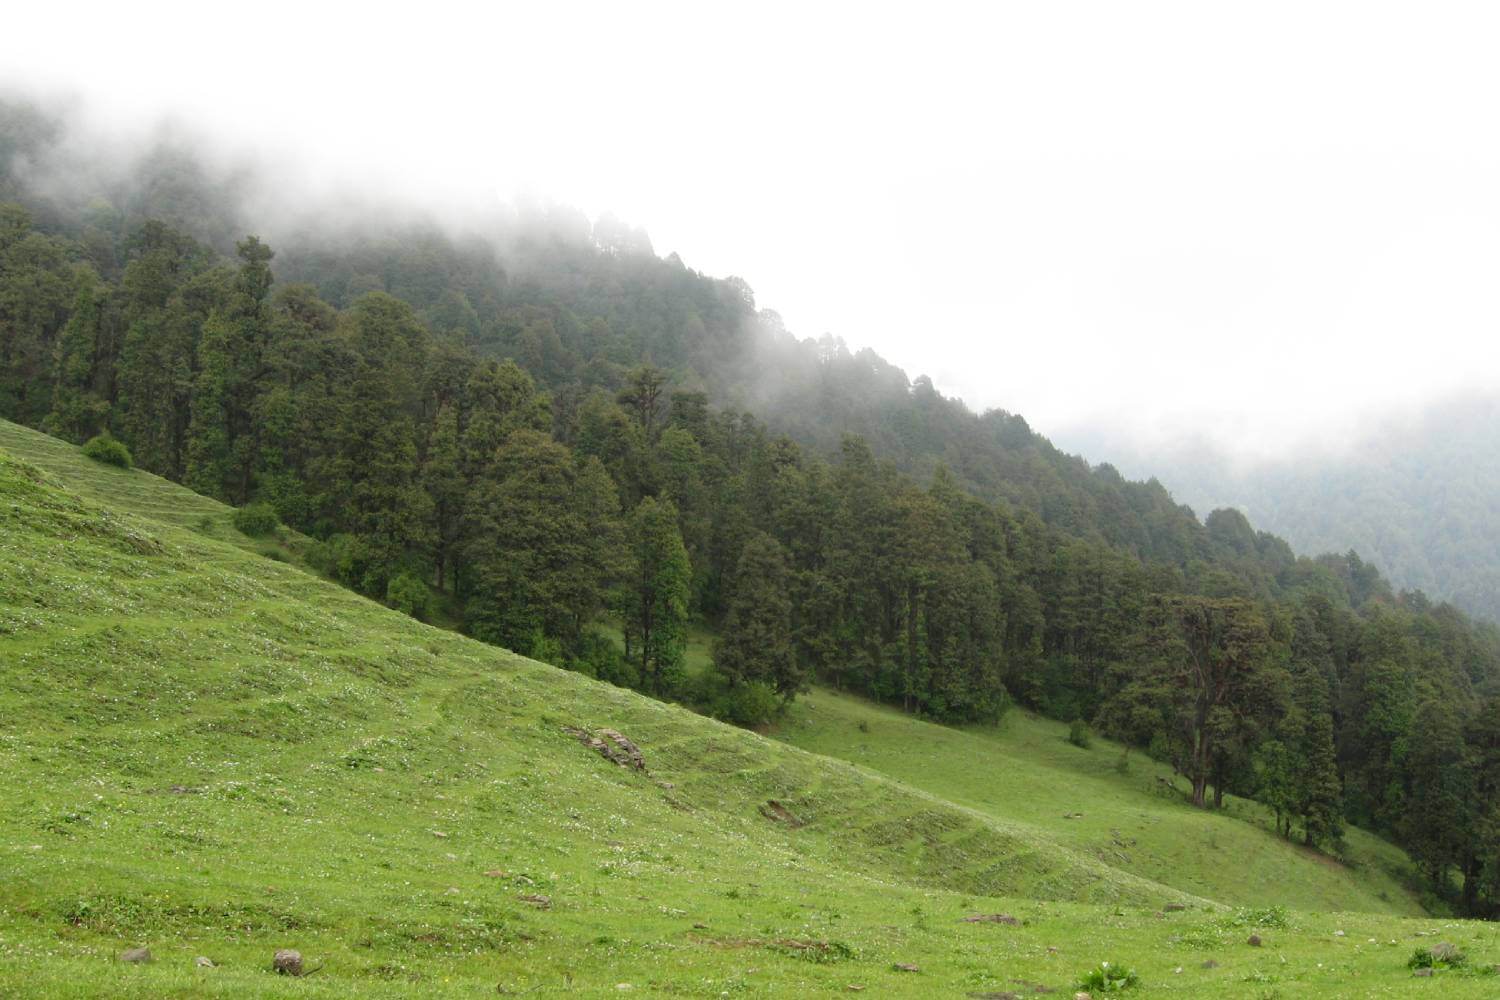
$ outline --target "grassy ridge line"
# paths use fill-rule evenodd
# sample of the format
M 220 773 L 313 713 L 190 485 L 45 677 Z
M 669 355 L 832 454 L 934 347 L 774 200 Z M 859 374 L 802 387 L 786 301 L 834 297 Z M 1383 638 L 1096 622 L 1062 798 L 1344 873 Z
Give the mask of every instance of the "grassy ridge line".
M 1421 903 L 1408 887 L 1414 879 L 1411 863 L 1399 849 L 1361 830 L 1348 830 L 1345 864 L 1288 842 L 1271 832 L 1269 815 L 1256 803 L 1231 797 L 1223 814 L 1193 809 L 1162 784 L 1172 779 L 1170 768 L 1133 753 L 1126 774 L 1116 769 L 1124 748 L 1097 737 L 1086 751 L 1066 742 L 1067 726 L 1014 711 L 997 727 L 939 727 L 860 699 L 820 688 L 800 701 L 776 735 L 796 746 L 850 760 L 871 770 L 929 790 L 943 799 L 995 816 L 1124 870 L 1212 899 L 1233 904 L 1422 915 Z

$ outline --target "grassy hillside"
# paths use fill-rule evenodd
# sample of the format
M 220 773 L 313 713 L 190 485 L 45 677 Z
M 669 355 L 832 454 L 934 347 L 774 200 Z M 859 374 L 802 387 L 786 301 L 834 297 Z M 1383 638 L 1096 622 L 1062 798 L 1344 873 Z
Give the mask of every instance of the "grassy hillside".
M 36 467 L 65 478 L 69 491 L 118 513 L 127 513 L 150 522 L 190 529 L 201 536 L 218 539 L 271 558 L 300 565 L 308 539 L 282 526 L 274 537 L 252 538 L 235 530 L 230 522 L 234 508 L 162 478 L 135 470 L 125 470 L 83 458 L 79 448 L 67 442 L 8 421 L 0 420 L 0 448 Z
M 1500 959 L 1500 941 L 1486 924 L 1226 909 L 1102 861 L 1093 850 L 980 801 L 956 803 L 853 765 L 737 730 L 417 623 L 228 539 L 224 509 L 141 473 L 100 468 L 30 433 L 0 425 L 0 984 L 0 996 L 366 996 L 619 995 L 826 995 L 856 986 L 887 995 L 957 996 L 1068 988 L 1102 959 L 1132 965 L 1144 980 L 1136 995 L 1221 996 L 1491 995 L 1495 980 L 1471 971 L 1415 982 L 1404 965 L 1413 948 L 1446 939 L 1469 951 L 1475 967 Z M 564 728 L 617 729 L 641 745 L 649 770 L 620 768 L 581 743 Z M 298 947 L 318 974 L 294 981 L 268 971 L 275 948 Z M 125 966 L 120 951 L 147 944 L 156 962 Z M 1011 913 L 1023 924 L 964 923 L 965 915 Z
M 1208 813 L 1186 804 L 1169 768 L 1132 752 L 1126 773 L 1118 771 L 1123 747 L 1094 737 L 1088 750 L 1068 744 L 1066 725 L 1011 711 L 998 726 L 960 730 L 926 723 L 899 712 L 824 689 L 798 701 L 778 735 L 795 746 L 851 761 L 977 811 L 1023 824 L 1036 835 L 1119 868 L 1217 901 L 1246 906 L 1278 905 L 1308 910 L 1352 910 L 1418 915 L 1424 911 L 1405 886 L 1413 877 L 1410 863 L 1399 849 L 1358 829 L 1348 831 L 1346 864 L 1288 843 L 1272 833 L 1270 816 L 1255 803 L 1230 797 L 1222 813 Z

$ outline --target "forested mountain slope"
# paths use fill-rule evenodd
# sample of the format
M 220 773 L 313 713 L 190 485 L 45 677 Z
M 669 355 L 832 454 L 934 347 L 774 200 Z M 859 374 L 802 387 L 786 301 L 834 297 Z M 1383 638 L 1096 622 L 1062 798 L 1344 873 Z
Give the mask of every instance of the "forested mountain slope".
M 308 539 L 297 557 L 351 589 L 470 636 L 747 725 L 774 719 L 815 679 L 945 722 L 994 722 L 1014 700 L 1062 720 L 1085 719 L 1183 774 L 1197 807 L 1251 795 L 1273 809 L 1281 835 L 1336 854 L 1347 821 L 1397 840 L 1418 861 L 1434 895 L 1475 914 L 1500 907 L 1500 754 L 1500 632 L 1417 595 L 1399 595 L 1358 555 L 1304 559 L 1230 509 L 1199 522 L 1161 489 L 1063 455 L 1009 414 L 974 415 L 866 352 L 794 339 L 754 304 L 745 282 L 700 276 L 617 222 L 527 210 L 446 230 L 404 211 L 319 216 L 264 209 L 277 239 L 225 238 L 257 204 L 238 196 L 255 178 L 216 171 L 185 148 L 157 148 L 119 167 L 57 139 L 55 122 L 15 107 L 6 112 L 0 188 L 20 201 L 0 205 L 0 416 L 112 452 L 123 442 L 138 466 L 244 510 L 245 525 L 282 523 Z M 718 633 L 711 670 L 690 677 L 682 668 L 686 628 L 697 620 Z

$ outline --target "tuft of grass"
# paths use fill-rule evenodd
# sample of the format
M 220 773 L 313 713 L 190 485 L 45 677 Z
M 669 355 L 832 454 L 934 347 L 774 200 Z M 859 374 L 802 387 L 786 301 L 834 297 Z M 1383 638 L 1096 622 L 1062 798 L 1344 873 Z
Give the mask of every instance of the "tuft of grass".
M 1105 961 L 1082 976 L 1076 985 L 1078 989 L 1093 994 L 1098 993 L 1103 994 L 1123 992 L 1139 985 L 1140 977 L 1134 970 L 1121 964 Z

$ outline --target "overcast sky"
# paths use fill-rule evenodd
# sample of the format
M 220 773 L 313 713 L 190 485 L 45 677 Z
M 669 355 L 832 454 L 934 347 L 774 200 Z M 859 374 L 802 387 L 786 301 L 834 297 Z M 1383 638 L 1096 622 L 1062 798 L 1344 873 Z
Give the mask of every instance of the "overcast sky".
M 799 336 L 833 333 L 881 354 L 978 408 L 1006 407 L 1065 444 L 1079 426 L 1161 440 L 1195 428 L 1242 452 L 1266 454 L 1347 437 L 1373 408 L 1410 407 L 1451 391 L 1500 383 L 1500 25 L 1484 5 L 1046 3 L 961 5 L 441 3 L 13 4 L 0 37 L 0 82 L 80 95 L 100 120 L 125 131 L 166 112 L 236 148 L 294 162 L 316 184 L 377 186 L 456 207 L 527 193 L 622 217 L 700 271 L 742 275 Z

